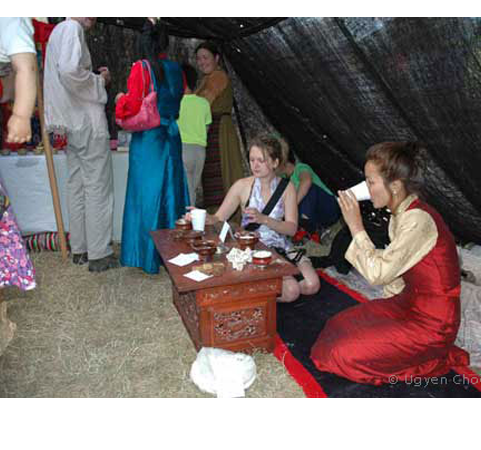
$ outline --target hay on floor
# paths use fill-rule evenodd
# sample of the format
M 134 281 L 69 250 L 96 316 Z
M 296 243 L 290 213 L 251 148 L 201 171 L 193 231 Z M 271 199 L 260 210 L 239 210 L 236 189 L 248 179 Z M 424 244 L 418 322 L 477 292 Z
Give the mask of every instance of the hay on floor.
M 17 324 L 16 334 L 0 359 L 0 397 L 212 397 L 199 391 L 189 378 L 190 367 L 196 356 L 195 349 L 172 303 L 170 279 L 162 268 L 160 275 L 150 276 L 137 269 L 123 268 L 96 274 L 88 272 L 87 267 L 64 263 L 58 253 L 43 252 L 32 256 L 37 273 L 38 288 L 25 293 L 15 289 L 5 289 L 3 295 L 7 302 L 9 318 Z M 254 354 L 258 375 L 256 381 L 246 393 L 246 397 L 304 397 L 303 391 L 287 373 L 283 366 L 272 354 Z

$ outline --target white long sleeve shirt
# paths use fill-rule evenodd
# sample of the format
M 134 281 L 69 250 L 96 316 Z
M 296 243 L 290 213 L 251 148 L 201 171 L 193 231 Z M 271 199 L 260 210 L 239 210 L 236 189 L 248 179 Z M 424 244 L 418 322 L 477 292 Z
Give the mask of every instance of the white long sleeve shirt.
M 68 19 L 55 27 L 48 41 L 45 60 L 44 81 L 45 116 L 48 131 L 78 131 L 86 127 L 91 127 L 96 135 L 108 135 L 108 129 L 105 111 L 105 106 L 107 98 L 103 77 L 92 72 L 92 65 L 90 53 L 85 40 L 84 30 L 80 24 L 74 20 Z

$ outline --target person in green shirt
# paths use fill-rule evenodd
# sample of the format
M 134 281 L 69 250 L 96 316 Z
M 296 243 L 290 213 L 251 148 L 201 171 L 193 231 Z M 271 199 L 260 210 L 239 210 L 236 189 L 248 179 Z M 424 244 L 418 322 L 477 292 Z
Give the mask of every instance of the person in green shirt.
M 196 191 L 201 179 L 206 156 L 207 134 L 208 128 L 212 121 L 210 104 L 205 98 L 198 96 L 193 93 L 196 85 L 198 76 L 196 70 L 190 65 L 184 64 L 182 67 L 185 75 L 186 83 L 184 95 L 181 101 L 178 123 L 182 144 L 182 156 L 187 179 L 190 198 L 190 205 L 195 207 L 196 197 Z
M 299 225 L 309 233 L 320 232 L 337 222 L 341 216 L 340 208 L 334 195 L 313 170 L 309 165 L 297 161 L 294 154 L 285 140 L 283 140 L 283 164 L 279 170 L 280 174 L 290 177 L 290 181 L 294 184 L 297 194 L 297 201 L 299 212 Z

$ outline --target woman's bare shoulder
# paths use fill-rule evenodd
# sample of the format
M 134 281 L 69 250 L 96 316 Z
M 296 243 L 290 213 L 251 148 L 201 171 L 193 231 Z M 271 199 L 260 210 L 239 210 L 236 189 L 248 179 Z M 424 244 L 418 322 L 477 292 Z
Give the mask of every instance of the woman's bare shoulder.
M 239 193 L 243 192 L 246 188 L 250 187 L 252 183 L 254 178 L 253 176 L 249 176 L 249 177 L 242 178 L 237 180 L 232 186 L 232 190 L 233 190 L 238 193 Z

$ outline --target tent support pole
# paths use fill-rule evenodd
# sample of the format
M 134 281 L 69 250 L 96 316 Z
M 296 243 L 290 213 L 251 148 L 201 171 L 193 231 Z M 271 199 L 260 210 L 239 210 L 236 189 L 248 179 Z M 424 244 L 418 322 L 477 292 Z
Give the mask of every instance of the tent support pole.
M 36 81 L 37 79 L 37 96 L 39 116 L 41 129 L 42 139 L 46 159 L 54 210 L 62 258 L 65 262 L 68 258 L 68 254 L 67 245 L 62 215 L 59 198 L 57 181 L 55 173 L 53 156 L 48 135 L 45 127 L 44 108 L 42 86 L 40 80 L 40 72 L 37 67 Z

